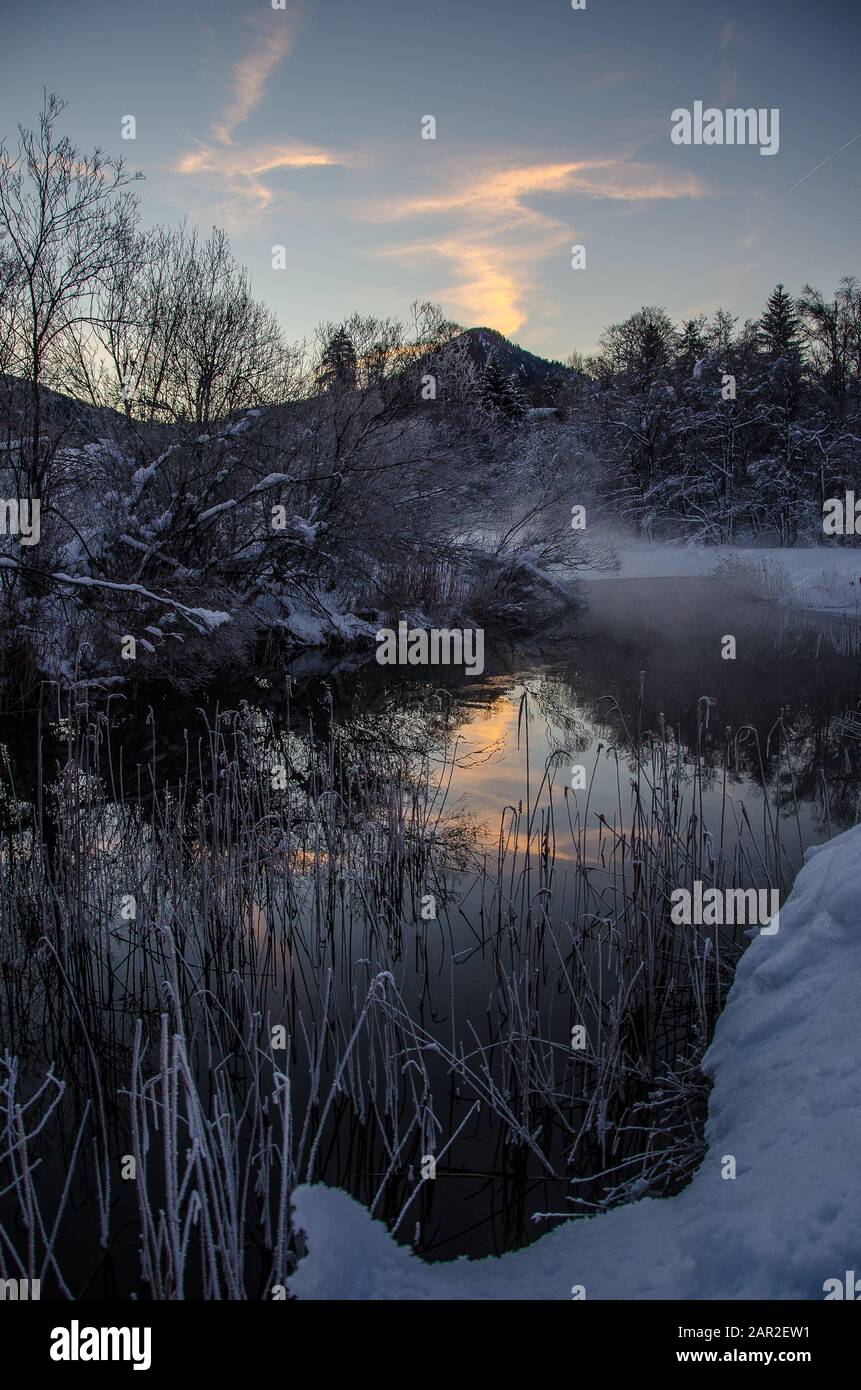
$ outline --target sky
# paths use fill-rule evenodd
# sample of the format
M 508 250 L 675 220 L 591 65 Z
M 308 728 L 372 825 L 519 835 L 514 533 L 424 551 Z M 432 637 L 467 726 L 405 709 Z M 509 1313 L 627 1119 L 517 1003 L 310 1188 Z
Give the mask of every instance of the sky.
M 33 123 L 44 87 L 66 98 L 65 131 L 83 148 L 100 145 L 146 175 L 139 189 L 144 226 L 189 220 L 228 228 L 235 253 L 250 269 L 256 295 L 273 306 L 290 339 L 311 338 L 316 324 L 360 313 L 405 318 L 413 300 L 434 300 L 458 323 L 494 327 L 530 350 L 556 359 L 595 348 L 603 328 L 647 304 L 662 304 L 676 320 L 726 307 L 742 319 L 756 316 L 778 280 L 796 294 L 807 281 L 831 292 L 842 274 L 859 273 L 861 114 L 857 78 L 861 16 L 860 0 L 590 0 L 579 10 L 564 0 L 290 0 L 283 9 L 259 0 L 1 0 L 0 135 L 14 137 L 17 122 Z M 768 157 L 755 145 L 678 145 L 671 140 L 672 111 L 705 106 L 779 110 L 779 150 Z M 571 268 L 574 245 L 585 247 L 585 268 Z M 285 268 L 273 269 L 273 246 L 286 247 Z M 134 139 L 122 139 L 123 117 L 135 117 Z M 435 140 L 422 135 L 427 115 L 436 120 Z

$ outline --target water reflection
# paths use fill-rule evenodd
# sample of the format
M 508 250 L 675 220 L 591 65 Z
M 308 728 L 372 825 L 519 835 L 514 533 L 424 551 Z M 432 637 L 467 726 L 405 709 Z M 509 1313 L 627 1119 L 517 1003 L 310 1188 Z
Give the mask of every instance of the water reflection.
M 72 1087 L 62 1161 L 45 1159 L 60 1184 L 69 1147 L 91 1093 L 90 1056 L 97 1053 L 110 1115 L 110 1142 L 121 1153 L 133 1021 L 158 1017 L 169 986 L 198 1008 L 203 986 L 234 1031 L 224 1046 L 240 1090 L 247 1082 L 236 1042 L 247 1026 L 248 998 L 264 1019 L 281 1018 L 295 1047 L 289 1064 L 298 1116 L 311 1095 L 305 1051 L 330 1078 L 378 972 L 389 972 L 397 992 L 349 1064 L 369 1080 L 373 1104 L 353 1078 L 328 1111 L 316 1177 L 345 1186 L 394 1223 L 413 1190 L 422 1144 L 451 1142 L 434 1184 L 425 1184 L 398 1233 L 430 1257 L 490 1253 L 534 1239 L 533 1212 L 564 1209 L 573 1191 L 587 1202 L 607 1194 L 596 1174 L 634 1162 L 612 1129 L 647 1103 L 668 1060 L 685 1080 L 686 1105 L 703 1108 L 694 1068 L 729 981 L 738 939 L 673 939 L 665 931 L 664 897 L 673 876 L 788 889 L 804 848 L 858 818 L 861 741 L 851 735 L 859 691 L 858 660 L 828 625 L 737 599 L 716 604 L 708 580 L 604 581 L 589 586 L 588 605 L 564 626 L 538 634 L 531 648 L 488 643 L 486 678 L 467 682 L 448 670 L 397 682 L 372 661 L 305 659 L 287 671 L 240 678 L 192 702 L 155 688 L 106 698 L 91 689 L 73 703 L 47 690 L 40 708 L 3 719 L 0 735 L 8 756 L 2 796 L 4 950 L 20 952 L 14 986 L 8 953 L 2 1037 L 37 1068 L 49 1038 Z M 53 1013 L 51 970 L 34 964 L 35 941 L 53 932 L 66 969 L 82 981 L 102 975 L 70 1024 Z M 421 1076 L 420 1128 L 395 1144 L 397 1111 L 414 1076 Z M 135 923 L 118 923 L 115 903 L 132 878 L 140 905 Z M 591 1052 L 581 1059 L 570 1051 L 573 1023 L 586 1025 Z M 82 1170 L 76 1209 L 85 1213 L 95 1179 Z M 171 940 L 187 953 L 173 983 L 169 974 Z M 721 638 L 736 636 L 737 661 L 721 660 Z M 571 791 L 571 764 L 583 764 L 587 788 Z M 133 1253 L 116 1277 L 133 1287 Z M 42 873 L 57 891 L 36 903 Z M 665 1190 L 673 1169 L 665 1164 L 655 1190 Z M 284 768 L 283 790 L 273 792 L 274 769 Z M 634 983 L 648 961 L 648 990 Z M 110 941 L 92 956 L 110 920 Z

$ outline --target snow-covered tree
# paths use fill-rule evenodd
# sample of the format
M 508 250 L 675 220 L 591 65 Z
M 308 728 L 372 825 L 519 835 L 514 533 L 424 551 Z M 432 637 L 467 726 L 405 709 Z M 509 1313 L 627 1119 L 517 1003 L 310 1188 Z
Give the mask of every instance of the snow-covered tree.
M 524 419 L 527 412 L 527 406 L 522 390 L 513 375 L 506 375 L 497 361 L 495 354 L 491 353 L 480 376 L 479 389 L 479 398 L 486 413 L 497 418 L 508 425 L 517 425 Z

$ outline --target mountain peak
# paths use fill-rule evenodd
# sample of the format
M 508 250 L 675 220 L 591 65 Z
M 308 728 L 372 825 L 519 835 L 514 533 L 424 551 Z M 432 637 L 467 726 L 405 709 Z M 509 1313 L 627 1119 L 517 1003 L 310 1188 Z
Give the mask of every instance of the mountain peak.
M 466 329 L 460 337 L 466 342 L 470 358 L 476 367 L 483 369 L 492 357 L 506 376 L 514 376 L 533 406 L 552 405 L 555 389 L 559 382 L 571 374 L 572 369 L 560 362 L 546 359 L 518 346 L 498 331 L 485 326 Z

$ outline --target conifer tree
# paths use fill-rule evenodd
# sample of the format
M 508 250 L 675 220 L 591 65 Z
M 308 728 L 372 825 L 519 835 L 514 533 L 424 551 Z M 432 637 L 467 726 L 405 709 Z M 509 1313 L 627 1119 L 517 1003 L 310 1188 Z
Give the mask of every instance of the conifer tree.
M 500 416 L 510 423 L 519 423 L 526 415 L 527 405 L 520 387 L 513 377 L 506 376 L 494 355 L 490 355 L 481 377 L 479 393 L 482 406 L 486 412 Z
M 331 337 L 324 350 L 320 361 L 319 379 L 322 386 L 328 389 L 336 386 L 349 389 L 356 385 L 357 377 L 357 360 L 355 347 L 351 338 L 345 327 L 341 326 Z
M 771 356 L 792 357 L 798 350 L 799 343 L 798 336 L 800 321 L 793 299 L 786 291 L 783 285 L 779 283 L 771 293 L 759 323 L 759 341 L 762 348 Z

